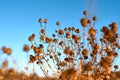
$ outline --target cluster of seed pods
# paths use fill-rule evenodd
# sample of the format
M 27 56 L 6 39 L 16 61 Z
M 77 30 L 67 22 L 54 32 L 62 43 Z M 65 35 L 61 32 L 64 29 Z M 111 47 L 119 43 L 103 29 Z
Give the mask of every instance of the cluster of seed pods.
M 68 78 L 69 80 L 73 75 L 74 74 L 84 74 L 88 75 L 88 74 L 92 75 L 96 74 L 103 77 L 104 78 L 111 73 L 111 67 L 113 66 L 112 64 L 114 60 L 118 55 L 117 49 L 118 50 L 120 49 L 120 45 L 119 43 L 120 39 L 120 35 L 117 33 L 118 27 L 116 23 L 115 22 L 111 23 L 107 28 L 107 26 L 103 26 L 101 30 L 100 28 L 101 34 L 102 35 L 98 38 L 96 35 L 98 31 L 95 28 L 95 24 L 97 20 L 97 19 L 95 16 L 91 19 L 87 18 L 88 12 L 86 11 L 83 12 L 84 17 L 80 19 L 80 23 L 84 30 L 82 34 L 86 35 L 86 37 L 80 35 L 81 33 L 81 31 L 78 27 L 77 29 L 74 27 L 66 27 L 63 29 L 60 28 L 60 25 L 61 26 L 59 21 L 56 22 L 56 24 L 58 28 L 52 36 L 52 37 L 47 36 L 46 31 L 46 26 L 48 22 L 47 18 L 43 21 L 41 17 L 38 21 L 40 24 L 40 32 L 39 39 L 40 43 L 38 44 L 36 43 L 35 38 L 36 37 L 35 34 L 32 34 L 28 39 L 31 43 L 31 48 L 34 52 L 34 54 L 32 55 L 30 55 L 29 62 L 31 63 L 35 63 L 40 66 L 40 68 L 43 72 L 46 77 L 48 77 L 48 70 L 54 73 L 55 74 L 59 74 L 59 79 L 63 79 L 65 74 L 69 75 Z M 118 69 L 118 65 L 116 65 L 114 66 L 115 70 Z M 46 66 L 46 64 L 49 69 L 44 69 L 45 65 Z M 24 48 L 24 50 L 28 51 L 29 50 L 28 48 Z M 84 44 L 84 40 L 88 42 Z M 43 22 L 45 26 L 43 28 Z M 70 71 L 71 73 L 68 72 Z

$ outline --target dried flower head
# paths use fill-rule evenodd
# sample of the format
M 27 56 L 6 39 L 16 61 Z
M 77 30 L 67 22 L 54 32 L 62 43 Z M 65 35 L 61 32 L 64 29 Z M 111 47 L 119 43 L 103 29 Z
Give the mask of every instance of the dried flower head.
M 2 64 L 3 67 L 7 67 L 8 65 L 8 61 L 6 59 Z
M 115 70 L 116 70 L 120 67 L 118 65 L 114 65 Z
M 28 39 L 29 41 L 33 41 L 35 37 L 35 34 L 32 34 Z
M 9 75 L 13 75 L 15 73 L 14 69 L 11 69 L 8 71 Z
M 60 22 L 59 21 L 55 23 L 57 24 L 55 25 L 60 26 Z
M 75 27 L 72 27 L 72 31 L 76 30 L 75 29 Z
M 59 30 L 59 34 L 62 35 L 64 34 L 64 31 L 63 30 Z
M 66 54 L 70 54 L 71 52 L 70 47 L 66 47 L 64 50 L 65 55 Z
M 68 30 L 71 31 L 72 29 L 72 27 L 69 27 Z
M 45 30 L 43 29 L 41 29 L 41 33 L 45 34 Z
M 83 55 L 86 56 L 88 55 L 88 50 L 87 49 L 83 49 L 82 52 Z
M 81 38 L 79 37 L 75 39 L 75 42 L 78 43 L 81 41 Z
M 7 48 L 6 54 L 11 55 L 12 51 L 12 49 L 11 48 Z
M 68 32 L 70 31 L 66 32 L 66 38 L 70 38 L 70 32 Z
M 31 45 L 31 49 L 33 49 L 34 51 L 35 46 L 33 45 Z
M 4 46 L 3 45 L 2 50 L 5 54 L 7 52 L 7 48 Z
M 63 62 L 60 62 L 58 66 L 62 66 L 62 67 L 66 65 L 67 63 L 65 61 L 61 61 Z
M 90 28 L 89 31 L 90 36 L 95 36 L 97 32 L 98 31 L 93 28 Z
M 35 47 L 34 50 L 35 53 L 43 53 L 44 51 L 42 49 L 38 48 Z
M 28 52 L 30 49 L 28 45 L 24 45 L 23 50 L 23 51 Z
M 88 63 L 84 65 L 84 70 L 87 71 L 91 71 L 92 69 L 92 62 L 88 62 Z
M 64 30 L 65 31 L 67 31 L 69 29 L 65 27 Z
M 40 38 L 41 41 L 44 41 L 45 37 L 44 35 L 41 35 Z
M 48 37 L 46 37 L 46 43 L 48 43 L 52 42 L 52 39 Z
M 80 29 L 76 29 L 75 31 L 76 33 L 80 33 Z
M 53 34 L 53 37 L 56 37 L 56 34 Z
M 81 21 L 80 21 L 82 26 L 85 27 L 89 24 L 88 23 L 87 21 L 89 21 L 85 18 L 82 18 Z
M 58 43 L 58 39 L 54 39 L 53 41 L 54 43 Z
M 41 18 L 37 21 L 40 23 L 42 23 L 42 18 Z
M 44 22 L 45 24 L 49 22 L 48 21 L 47 19 L 44 19 Z
M 114 34 L 115 33 L 116 33 L 118 29 L 118 27 L 116 23 L 114 21 L 111 25 L 110 23 L 110 27 Z
M 93 20 L 96 21 L 97 19 L 96 15 L 95 17 L 94 15 Z
M 91 22 L 91 20 L 88 20 L 87 23 L 90 24 Z
M 88 14 L 87 10 L 84 10 L 83 14 L 86 15 Z

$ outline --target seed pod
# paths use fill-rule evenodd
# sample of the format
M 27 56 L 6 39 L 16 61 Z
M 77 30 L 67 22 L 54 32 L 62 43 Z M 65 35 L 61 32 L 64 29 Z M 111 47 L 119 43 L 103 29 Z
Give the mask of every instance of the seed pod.
M 67 31 L 69 29 L 65 27 L 64 30 L 65 31 Z
M 86 56 L 88 55 L 88 50 L 87 49 L 83 49 L 82 52 L 83 55 Z
M 97 32 L 95 29 L 91 28 L 90 27 L 89 32 L 90 36 L 95 36 Z
M 24 45 L 23 50 L 23 51 L 28 52 L 30 49 L 28 45 Z
M 44 19 L 44 22 L 45 24 L 49 22 L 48 21 L 47 19 Z
M 114 57 L 118 57 L 118 53 L 116 51 L 114 54 Z
M 4 61 L 2 64 L 3 67 L 7 67 L 8 65 L 8 61 Z
M 12 53 L 12 49 L 10 48 L 8 48 L 4 46 L 3 45 L 2 50 L 3 52 L 9 55 Z
M 63 30 L 59 30 L 59 34 L 62 35 L 64 34 L 64 31 Z
M 30 55 L 30 61 L 32 64 L 35 60 L 36 62 L 36 57 L 32 55 Z
M 66 65 L 67 63 L 65 61 L 61 61 L 63 62 L 60 62 L 58 66 L 62 66 L 62 67 Z
M 84 56 L 84 59 L 88 59 L 88 56 Z
M 114 32 L 112 33 L 116 33 L 118 29 L 117 25 L 114 21 L 110 26 L 112 31 Z
M 80 30 L 78 29 L 75 30 L 76 33 L 80 33 Z
M 40 23 L 42 23 L 42 18 L 41 18 L 37 21 Z
M 72 38 L 75 39 L 76 34 L 75 36 L 73 33 Z
M 116 70 L 120 67 L 118 65 L 114 65 L 115 70 Z
M 100 64 L 100 66 L 104 68 L 104 69 L 108 69 L 108 64 L 101 59 Z
M 77 43 L 79 43 L 81 39 L 79 37 L 74 41 Z
M 32 37 L 35 38 L 35 34 L 32 34 Z
M 52 42 L 52 39 L 47 37 L 46 38 L 46 43 L 48 43 Z
M 11 55 L 12 51 L 12 49 L 10 48 L 8 48 L 6 54 Z
M 44 35 L 41 35 L 40 38 L 41 41 L 45 40 L 44 39 Z
M 72 31 L 76 30 L 74 29 L 76 28 L 72 27 Z
M 39 44 L 39 48 L 42 49 L 44 48 L 43 44 Z
M 73 62 L 73 58 L 68 58 L 68 61 L 66 62 L 72 63 Z
M 41 61 L 39 61 L 35 62 L 39 65 L 41 64 Z
M 33 41 L 35 37 L 35 34 L 32 34 L 28 39 L 29 41 Z
M 71 31 L 72 29 L 72 27 L 69 27 L 68 30 Z
M 58 52 L 58 56 L 62 55 L 60 54 L 62 53 Z
M 45 30 L 43 29 L 41 29 L 41 33 L 45 34 Z
M 9 75 L 13 75 L 15 73 L 14 69 L 11 69 L 8 71 Z
M 83 15 L 87 15 L 88 14 L 87 10 L 84 10 Z
M 51 57 L 49 58 L 53 58 L 53 55 L 52 54 L 48 55 Z
M 82 18 L 80 22 L 83 27 L 86 27 L 88 24 L 87 20 L 88 21 L 86 18 Z
M 66 54 L 70 54 L 71 52 L 70 48 L 68 47 L 67 46 L 64 50 L 65 55 Z
M 96 15 L 95 17 L 94 15 L 93 20 L 96 21 L 97 19 Z
M 74 56 L 75 52 L 74 54 L 74 51 L 71 50 L 70 55 L 73 56 Z
M 110 52 L 107 52 L 108 57 L 113 57 L 114 56 L 114 52 L 112 51 L 108 51 Z
M 84 69 L 86 71 L 91 71 L 92 69 L 92 62 L 87 62 L 89 63 L 85 64 Z
M 3 45 L 2 50 L 5 54 L 7 52 L 7 48 L 4 46 Z
M 108 27 L 104 26 L 103 26 L 101 30 L 101 31 L 105 33 L 109 30 Z
M 33 41 L 34 38 L 31 36 L 27 39 L 30 41 Z
M 60 26 L 60 22 L 59 21 L 55 23 L 57 24 L 55 25 Z
M 66 32 L 66 38 L 70 38 L 70 32 Z
M 100 48 L 100 47 L 96 42 L 94 45 L 94 49 L 96 49 L 96 50 Z
M 87 20 L 87 24 L 88 22 L 90 25 L 91 21 L 92 20 Z
M 53 42 L 56 43 L 58 42 L 58 39 L 54 39 Z
M 43 50 L 35 47 L 34 50 L 35 53 L 43 53 Z
M 53 37 L 56 37 L 56 34 L 53 34 Z

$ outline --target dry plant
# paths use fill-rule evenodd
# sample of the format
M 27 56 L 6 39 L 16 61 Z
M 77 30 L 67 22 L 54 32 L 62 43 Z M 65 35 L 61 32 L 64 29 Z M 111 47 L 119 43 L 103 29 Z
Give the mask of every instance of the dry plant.
M 31 43 L 31 44 L 30 48 L 28 45 L 24 45 L 23 50 L 24 51 L 28 53 L 31 48 L 35 54 L 29 54 L 29 63 L 34 64 L 32 65 L 36 64 L 44 74 L 45 76 L 43 80 L 111 80 L 118 80 L 115 78 L 119 77 L 119 73 L 117 73 L 117 69 L 120 67 L 117 65 L 113 65 L 114 59 L 119 56 L 118 55 L 118 51 L 120 48 L 120 42 L 119 44 L 120 38 L 120 34 L 117 33 L 118 27 L 118 26 L 115 22 L 111 23 L 107 28 L 107 26 L 103 26 L 100 30 L 101 35 L 98 37 L 96 37 L 98 30 L 94 28 L 98 17 L 94 16 L 93 18 L 88 18 L 88 12 L 85 10 L 83 13 L 84 17 L 80 19 L 80 23 L 83 28 L 83 31 L 78 28 L 72 27 L 66 27 L 63 29 L 61 29 L 61 25 L 60 21 L 56 21 L 56 25 L 58 28 L 52 36 L 53 37 L 48 36 L 46 32 L 48 20 L 46 19 L 42 20 L 42 18 L 41 17 L 38 21 L 40 24 L 39 41 L 38 43 L 36 40 L 36 35 L 34 34 L 30 35 L 28 39 Z M 8 61 L 6 60 L 2 63 L 2 67 L 0 70 L 0 80 L 4 80 L 5 76 L 9 76 L 9 80 L 20 80 L 18 79 L 25 80 L 41 80 L 43 79 L 38 78 L 38 77 L 34 68 L 33 69 L 33 75 L 28 76 L 23 73 L 19 73 L 20 76 L 16 75 L 18 74 L 14 69 L 6 70 L 6 68 L 4 68 L 8 66 Z M 11 55 L 13 49 L 2 46 L 2 51 L 9 56 Z M 50 79 L 49 72 L 52 72 L 54 77 L 56 77 L 54 79 Z M 116 72 L 112 72 L 112 66 L 114 66 Z
M 54 76 L 58 78 L 60 80 L 65 80 L 69 79 L 74 80 L 82 80 L 82 77 L 80 78 L 79 76 L 83 76 L 83 79 L 85 80 L 85 77 L 87 77 L 86 80 L 88 80 L 90 76 L 92 76 L 94 80 L 97 80 L 98 78 L 105 79 L 110 79 L 111 69 L 112 66 L 115 58 L 118 57 L 118 50 L 120 49 L 120 45 L 119 43 L 120 39 L 120 35 L 117 33 L 118 27 L 116 23 L 115 22 L 111 23 L 107 28 L 107 26 L 103 26 L 101 30 L 100 28 L 101 34 L 100 38 L 98 37 L 96 37 L 97 31 L 98 32 L 95 28 L 95 24 L 97 20 L 97 18 L 95 15 L 92 19 L 87 17 L 88 13 L 89 12 L 85 11 L 83 13 L 84 16 L 81 20 L 80 18 L 80 23 L 83 28 L 83 36 L 81 36 L 81 32 L 79 28 L 77 29 L 74 27 L 66 27 L 63 29 L 61 29 L 60 22 L 58 21 L 57 20 L 56 24 L 58 28 L 52 36 L 54 37 L 49 37 L 46 33 L 46 26 L 48 22 L 47 18 L 43 21 L 41 17 L 38 21 L 40 24 L 40 28 L 39 43 L 36 42 L 35 38 L 35 34 L 32 34 L 28 39 L 31 43 L 31 48 L 34 52 L 34 55 L 30 55 L 29 62 L 32 63 L 36 63 L 40 68 L 43 72 L 46 78 L 48 78 L 49 77 L 48 70 L 55 74 Z M 118 65 L 116 65 L 114 67 L 116 71 L 118 69 Z M 43 68 L 47 65 L 47 69 Z M 44 26 L 43 28 L 43 24 L 44 22 Z M 97 73 L 97 77 L 96 75 Z

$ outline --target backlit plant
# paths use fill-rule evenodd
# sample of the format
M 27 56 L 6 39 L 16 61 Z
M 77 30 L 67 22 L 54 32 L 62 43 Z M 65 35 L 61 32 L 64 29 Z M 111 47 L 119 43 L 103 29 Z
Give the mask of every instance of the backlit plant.
M 98 30 L 95 29 L 95 24 L 97 20 L 97 18 L 95 15 L 92 19 L 87 17 L 88 13 L 87 11 L 83 11 L 84 17 L 80 19 L 80 23 L 83 28 L 83 33 L 79 28 L 71 27 L 66 27 L 63 29 L 61 29 L 60 21 L 57 21 L 56 24 L 58 28 L 52 36 L 53 37 L 49 37 L 46 33 L 46 28 L 48 21 L 47 19 L 42 20 L 42 18 L 41 17 L 38 21 L 40 24 L 40 29 L 39 42 L 41 43 L 36 43 L 35 38 L 36 38 L 35 34 L 32 34 L 28 39 L 31 43 L 31 48 L 34 52 L 34 54 L 30 55 L 29 62 L 37 64 L 43 72 L 46 78 L 50 77 L 48 72 L 50 71 L 57 76 L 59 80 L 65 80 L 69 79 L 74 80 L 78 80 L 80 79 L 80 75 L 85 77 L 86 76 L 90 76 L 94 77 L 95 80 L 98 78 L 102 78 L 105 79 L 110 78 L 109 76 L 111 72 L 111 68 L 113 64 L 114 59 L 118 56 L 118 50 L 120 49 L 120 45 L 119 43 L 120 39 L 120 35 L 117 33 L 118 27 L 116 23 L 115 22 L 111 23 L 107 28 L 107 26 L 103 26 L 101 30 L 100 28 L 101 34 L 101 36 L 97 37 L 96 37 Z M 118 68 L 118 66 L 116 65 L 114 67 L 116 71 Z M 25 50 L 26 51 L 30 50 L 26 47 Z M 47 66 L 47 69 L 43 68 Z M 82 36 L 80 35 L 83 34 Z M 43 26 L 44 24 L 44 28 Z M 97 73 L 97 77 L 96 75 Z

